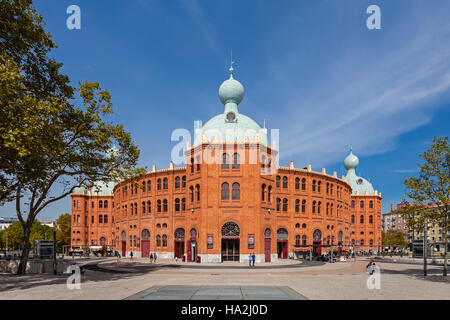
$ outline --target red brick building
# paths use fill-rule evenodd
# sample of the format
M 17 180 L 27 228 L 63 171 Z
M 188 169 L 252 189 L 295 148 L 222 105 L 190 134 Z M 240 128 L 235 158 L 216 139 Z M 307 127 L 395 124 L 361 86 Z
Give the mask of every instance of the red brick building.
M 381 244 L 381 194 L 374 190 L 368 181 L 355 174 L 359 159 L 351 152 L 344 162 L 347 172 L 346 176 L 338 178 L 335 171 L 331 176 L 323 169 L 319 172 L 313 171 L 310 165 L 303 169 L 296 169 L 291 161 L 289 168 L 276 166 L 278 156 L 275 143 L 268 145 L 267 128 L 261 128 L 254 120 L 238 112 L 238 106 L 243 98 L 244 89 L 240 83 L 233 79 L 233 68 L 230 77 L 219 88 L 219 96 L 225 107 L 224 112 L 211 119 L 201 128 L 195 130 L 194 146 L 187 146 L 185 167 L 175 168 L 171 162 L 170 168 L 156 171 L 156 167 L 137 183 L 127 181 L 100 186 L 102 191 L 98 193 L 93 189 L 78 189 L 72 195 L 72 247 L 109 245 L 128 257 L 132 251 L 135 256 L 148 257 L 150 252 L 156 252 L 160 258 L 184 257 L 191 262 L 200 257 L 201 262 L 246 261 L 250 253 L 255 253 L 257 261 L 274 261 L 287 258 L 312 246 L 315 253 L 333 246 L 356 244 L 362 250 L 376 251 Z

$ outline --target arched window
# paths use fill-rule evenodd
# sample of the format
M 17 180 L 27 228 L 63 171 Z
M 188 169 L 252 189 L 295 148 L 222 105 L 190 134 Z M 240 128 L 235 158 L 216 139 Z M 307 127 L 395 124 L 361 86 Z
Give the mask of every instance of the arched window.
M 363 224 L 364 222 L 364 215 L 361 215 L 360 218 L 360 223 Z
M 285 175 L 283 178 L 283 188 L 287 188 L 288 186 L 288 179 Z
M 373 217 L 371 214 L 369 217 L 369 223 L 372 224 L 373 222 Z
M 151 211 L 151 202 L 149 201 L 147 201 L 147 211 L 150 215 Z
M 355 202 L 353 199 L 351 202 L 351 208 L 355 208 Z
M 157 190 L 161 190 L 161 179 L 158 179 L 157 182 Z
M 299 190 L 300 186 L 300 179 L 297 177 L 295 180 L 295 189 L 298 190 Z
M 182 188 L 185 188 L 186 186 L 186 176 L 183 176 L 182 179 Z
M 283 201 L 283 211 L 284 211 L 286 212 L 288 208 L 288 202 L 287 198 L 284 198 Z
M 142 214 L 145 214 L 146 208 L 145 204 L 146 206 L 145 202 L 146 201 L 142 202 Z
M 295 228 L 300 228 L 300 224 L 298 223 L 296 223 Z
M 99 200 L 99 208 L 103 208 L 103 201 L 101 200 Z
M 133 204 L 130 204 L 130 213 L 132 217 L 133 214 Z
M 196 229 L 192 228 L 190 232 L 190 235 L 191 239 L 196 239 L 197 235 L 197 233 Z
M 104 202 L 104 208 L 108 208 L 108 202 L 106 199 Z
M 148 180 L 147 183 L 147 191 L 150 192 L 151 190 L 151 180 Z
M 232 188 L 232 200 L 240 200 L 240 187 L 239 183 L 235 182 L 237 183 L 233 183 Z
M 276 187 L 279 188 L 280 188 L 281 178 L 280 176 L 276 176 Z
M 329 203 L 327 203 L 326 206 L 326 214 L 328 217 L 329 213 Z
M 104 223 L 108 223 L 108 215 L 104 215 Z
M 306 200 L 302 200 L 302 213 L 305 213 L 306 211 Z
M 332 196 L 333 192 L 333 184 L 330 184 L 330 193 Z
M 266 158 L 265 155 L 262 155 L 261 158 L 261 170 L 264 171 L 265 169 Z
M 163 183 L 163 189 L 167 190 L 168 188 L 168 178 L 164 178 Z
M 200 201 L 200 186 L 198 183 L 196 186 L 196 201 Z
M 240 167 L 240 155 L 238 153 L 234 153 L 233 156 L 232 170 L 233 169 L 239 169 Z
M 134 185 L 135 190 L 135 194 L 138 194 L 138 185 L 136 182 Z
M 373 244 L 373 239 L 369 239 L 371 240 L 369 242 L 372 247 Z
M 102 246 L 106 245 L 106 238 L 105 237 L 101 237 L 100 240 L 100 245 Z
M 186 209 L 186 199 L 184 198 L 182 198 L 181 203 L 181 211 L 185 211 Z
M 194 172 L 194 158 L 191 158 L 191 174 L 195 173 Z
M 302 245 L 306 245 L 307 243 L 307 237 L 308 236 L 304 235 L 302 237 Z
M 167 224 L 165 223 L 163 223 L 162 227 L 165 228 L 167 228 Z
M 338 245 L 341 245 L 342 244 L 343 236 L 343 232 L 341 231 L 339 231 L 338 236 Z
M 326 186 L 326 192 L 328 195 L 329 191 L 329 184 L 327 181 Z
M 305 191 L 306 189 L 306 180 L 304 177 L 302 180 L 302 190 Z
M 272 196 L 272 186 L 269 186 L 268 189 L 268 202 L 271 202 Z
M 276 200 L 276 210 L 279 211 L 281 210 L 281 200 L 282 199 L 278 198 Z
M 288 231 L 286 229 L 282 228 L 280 228 L 279 230 L 278 228 L 277 235 L 277 240 L 287 240 L 288 238 Z
M 101 215 L 99 215 L 99 224 L 102 223 L 103 223 L 103 216 Z
M 315 192 L 316 190 L 316 180 L 313 180 L 312 183 L 312 191 Z
M 354 224 L 355 222 L 355 217 L 353 214 L 351 217 L 351 223 Z
M 163 202 L 163 211 L 166 212 L 168 211 L 168 203 L 167 199 L 164 199 Z
M 271 230 L 268 228 L 266 229 L 264 235 L 265 233 L 265 238 L 271 238 Z
M 180 200 L 181 199 L 177 198 L 175 200 L 175 210 L 176 212 L 180 211 Z
M 150 240 L 150 233 L 148 229 L 145 229 L 141 232 L 141 236 L 142 240 Z
M 312 206 L 312 213 L 314 214 L 316 211 L 316 201 L 313 201 Z
M 157 200 L 157 212 L 161 212 L 161 208 L 162 208 L 161 204 L 161 200 Z
M 364 208 L 364 201 L 360 201 L 360 207 L 361 209 Z
M 134 205 L 134 212 L 136 216 L 138 212 L 138 206 L 136 202 Z
M 333 216 L 333 208 L 334 204 L 332 203 L 330 207 L 330 216 Z
M 176 189 L 180 188 L 180 178 L 178 175 L 175 179 L 175 187 Z
M 221 200 L 229 200 L 229 184 L 225 182 L 223 184 L 222 182 L 221 191 Z
M 232 222 L 226 222 L 222 227 L 221 232 L 223 237 L 239 237 L 240 233 L 240 229 L 238 225 L 236 223 Z
M 364 239 L 361 239 L 360 242 L 361 246 L 364 246 Z
M 321 191 L 321 181 L 318 181 L 317 190 L 320 194 Z
M 319 200 L 317 210 L 318 214 L 322 213 L 321 212 L 321 203 Z
M 190 191 L 190 202 L 193 202 L 194 200 L 194 187 L 192 186 L 191 185 L 189 189 Z
M 315 241 L 319 241 L 323 240 L 320 238 L 322 238 L 321 231 L 318 229 L 316 229 L 313 234 L 313 240 Z
M 305 223 L 303 223 L 302 226 L 303 229 L 307 229 L 305 228 L 307 227 Z
M 222 156 L 222 169 L 229 169 L 229 158 L 228 154 L 224 153 Z
M 266 185 L 264 183 L 262 186 L 262 192 L 261 197 L 262 201 L 265 201 Z
M 295 201 L 295 212 L 299 212 L 300 210 L 300 201 L 301 200 L 297 199 Z
M 373 202 L 371 199 L 369 203 L 369 208 L 373 208 Z
M 183 228 L 180 228 L 176 229 L 176 230 L 174 234 L 175 240 L 184 241 L 185 236 L 185 232 Z
M 143 191 L 144 192 L 146 192 L 146 182 L 144 181 L 142 185 Z
M 157 247 L 161 247 L 161 237 L 162 236 L 158 235 L 156 237 L 156 245 Z
M 300 246 L 301 244 L 300 235 L 296 235 L 296 241 L 295 239 L 296 243 L 296 246 Z
M 200 171 L 201 164 L 201 160 L 200 156 L 197 156 L 196 159 L 197 171 Z

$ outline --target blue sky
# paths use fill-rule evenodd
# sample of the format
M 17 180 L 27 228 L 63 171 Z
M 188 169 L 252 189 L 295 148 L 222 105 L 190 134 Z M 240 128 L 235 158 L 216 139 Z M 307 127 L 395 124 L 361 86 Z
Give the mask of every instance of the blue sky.
M 434 0 L 432 6 L 424 0 L 267 1 L 234 0 L 139 0 L 91 1 L 39 0 L 34 3 L 46 22 L 48 30 L 59 47 L 51 55 L 64 64 L 63 70 L 74 83 L 85 80 L 97 81 L 112 94 L 114 109 L 113 120 L 124 124 L 141 150 L 140 166 L 168 168 L 171 150 L 175 143 L 170 141 L 172 130 L 179 128 L 193 129 L 194 120 L 206 121 L 224 110 L 217 96 L 219 85 L 228 77 L 231 48 L 233 52 L 235 76 L 245 87 L 245 97 L 238 110 L 253 118 L 262 126 L 264 119 L 268 128 L 280 129 L 280 165 L 287 165 L 291 159 L 299 169 L 311 163 L 313 170 L 320 171 L 322 167 L 341 176 L 344 172 L 342 161 L 348 153 L 350 144 L 361 161 L 357 173 L 370 180 L 383 197 L 383 213 L 387 212 L 390 204 L 399 202 L 404 196 L 403 178 L 417 174 L 418 155 L 425 151 L 435 135 L 449 135 L 450 105 L 450 1 Z M 368 30 L 366 26 L 366 7 L 375 3 L 381 7 L 381 30 Z M 76 3 L 81 9 L 81 30 L 67 30 L 66 25 L 66 7 Z M 52 220 L 62 213 L 70 211 L 69 197 L 49 207 L 37 217 L 41 220 Z M 0 207 L 0 216 L 14 216 L 14 206 Z

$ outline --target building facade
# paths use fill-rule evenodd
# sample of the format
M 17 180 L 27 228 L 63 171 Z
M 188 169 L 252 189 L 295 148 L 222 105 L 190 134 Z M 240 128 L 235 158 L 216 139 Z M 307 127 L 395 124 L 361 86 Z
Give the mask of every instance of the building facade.
M 409 242 L 411 242 L 412 236 L 412 234 L 408 228 L 406 219 L 404 219 L 400 213 L 396 212 L 396 210 L 400 210 L 402 208 L 402 204 L 397 204 L 395 210 L 393 204 L 391 204 L 390 212 L 383 214 L 383 218 L 382 225 L 383 231 L 386 232 L 390 230 L 396 230 L 401 231 L 406 234 L 408 243 Z
M 6 217 L 0 217 L 0 231 L 7 229 L 11 224 L 15 222 L 19 222 L 18 218 Z
M 210 119 L 203 127 L 195 129 L 194 146 L 188 145 L 185 153 L 186 167 L 175 168 L 171 162 L 169 169 L 157 170 L 156 166 L 137 182 L 123 181 L 106 185 L 97 184 L 97 188 L 75 190 L 72 196 L 72 247 L 109 245 L 126 257 L 132 252 L 134 256 L 148 257 L 150 252 L 156 252 L 159 258 L 183 258 L 189 261 L 214 262 L 229 261 L 248 261 L 249 253 L 254 253 L 258 262 L 268 262 L 287 258 L 312 247 L 315 255 L 330 247 L 357 245 L 359 250 L 376 251 L 381 245 L 381 196 L 366 179 L 355 175 L 360 160 L 351 152 L 343 162 L 348 174 L 339 178 L 335 172 L 329 175 L 324 168 L 319 172 L 313 171 L 310 165 L 303 169 L 297 169 L 292 162 L 286 167 L 276 166 L 278 154 L 275 143 L 269 144 L 266 127 L 262 128 L 251 118 L 239 112 L 238 107 L 243 98 L 244 88 L 233 76 L 233 68 L 230 68 L 230 78 L 222 83 L 219 89 L 219 96 L 225 111 Z

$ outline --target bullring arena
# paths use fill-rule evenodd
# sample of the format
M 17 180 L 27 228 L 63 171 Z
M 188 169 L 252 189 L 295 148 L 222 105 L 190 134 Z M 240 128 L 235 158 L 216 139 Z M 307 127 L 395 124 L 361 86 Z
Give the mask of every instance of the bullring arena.
M 187 262 L 216 263 L 227 261 L 246 262 L 250 253 L 255 253 L 256 262 L 274 262 L 310 252 L 315 256 L 332 249 L 347 250 L 351 246 L 358 251 L 378 252 L 381 245 L 381 193 L 374 189 L 370 182 L 355 173 L 360 160 L 352 152 L 343 160 L 347 174 L 339 178 L 336 173 L 328 174 L 324 168 L 319 172 L 313 171 L 310 164 L 300 170 L 291 161 L 288 167 L 278 166 L 276 139 L 269 143 L 267 127 L 261 128 L 252 118 L 239 113 L 238 106 L 243 99 L 244 89 L 241 83 L 233 78 L 234 69 L 230 67 L 230 79 L 223 82 L 219 89 L 219 97 L 224 106 L 224 111 L 206 122 L 204 126 L 195 129 L 193 146 L 188 145 L 185 153 L 186 167 L 175 167 L 171 161 L 168 169 L 159 170 L 155 167 L 138 181 L 122 181 L 115 183 L 97 183 L 91 188 L 77 188 L 71 196 L 72 210 L 72 250 L 79 250 L 84 247 L 96 248 L 107 246 L 120 253 L 124 257 L 146 257 L 155 252 L 159 258 L 181 259 Z

